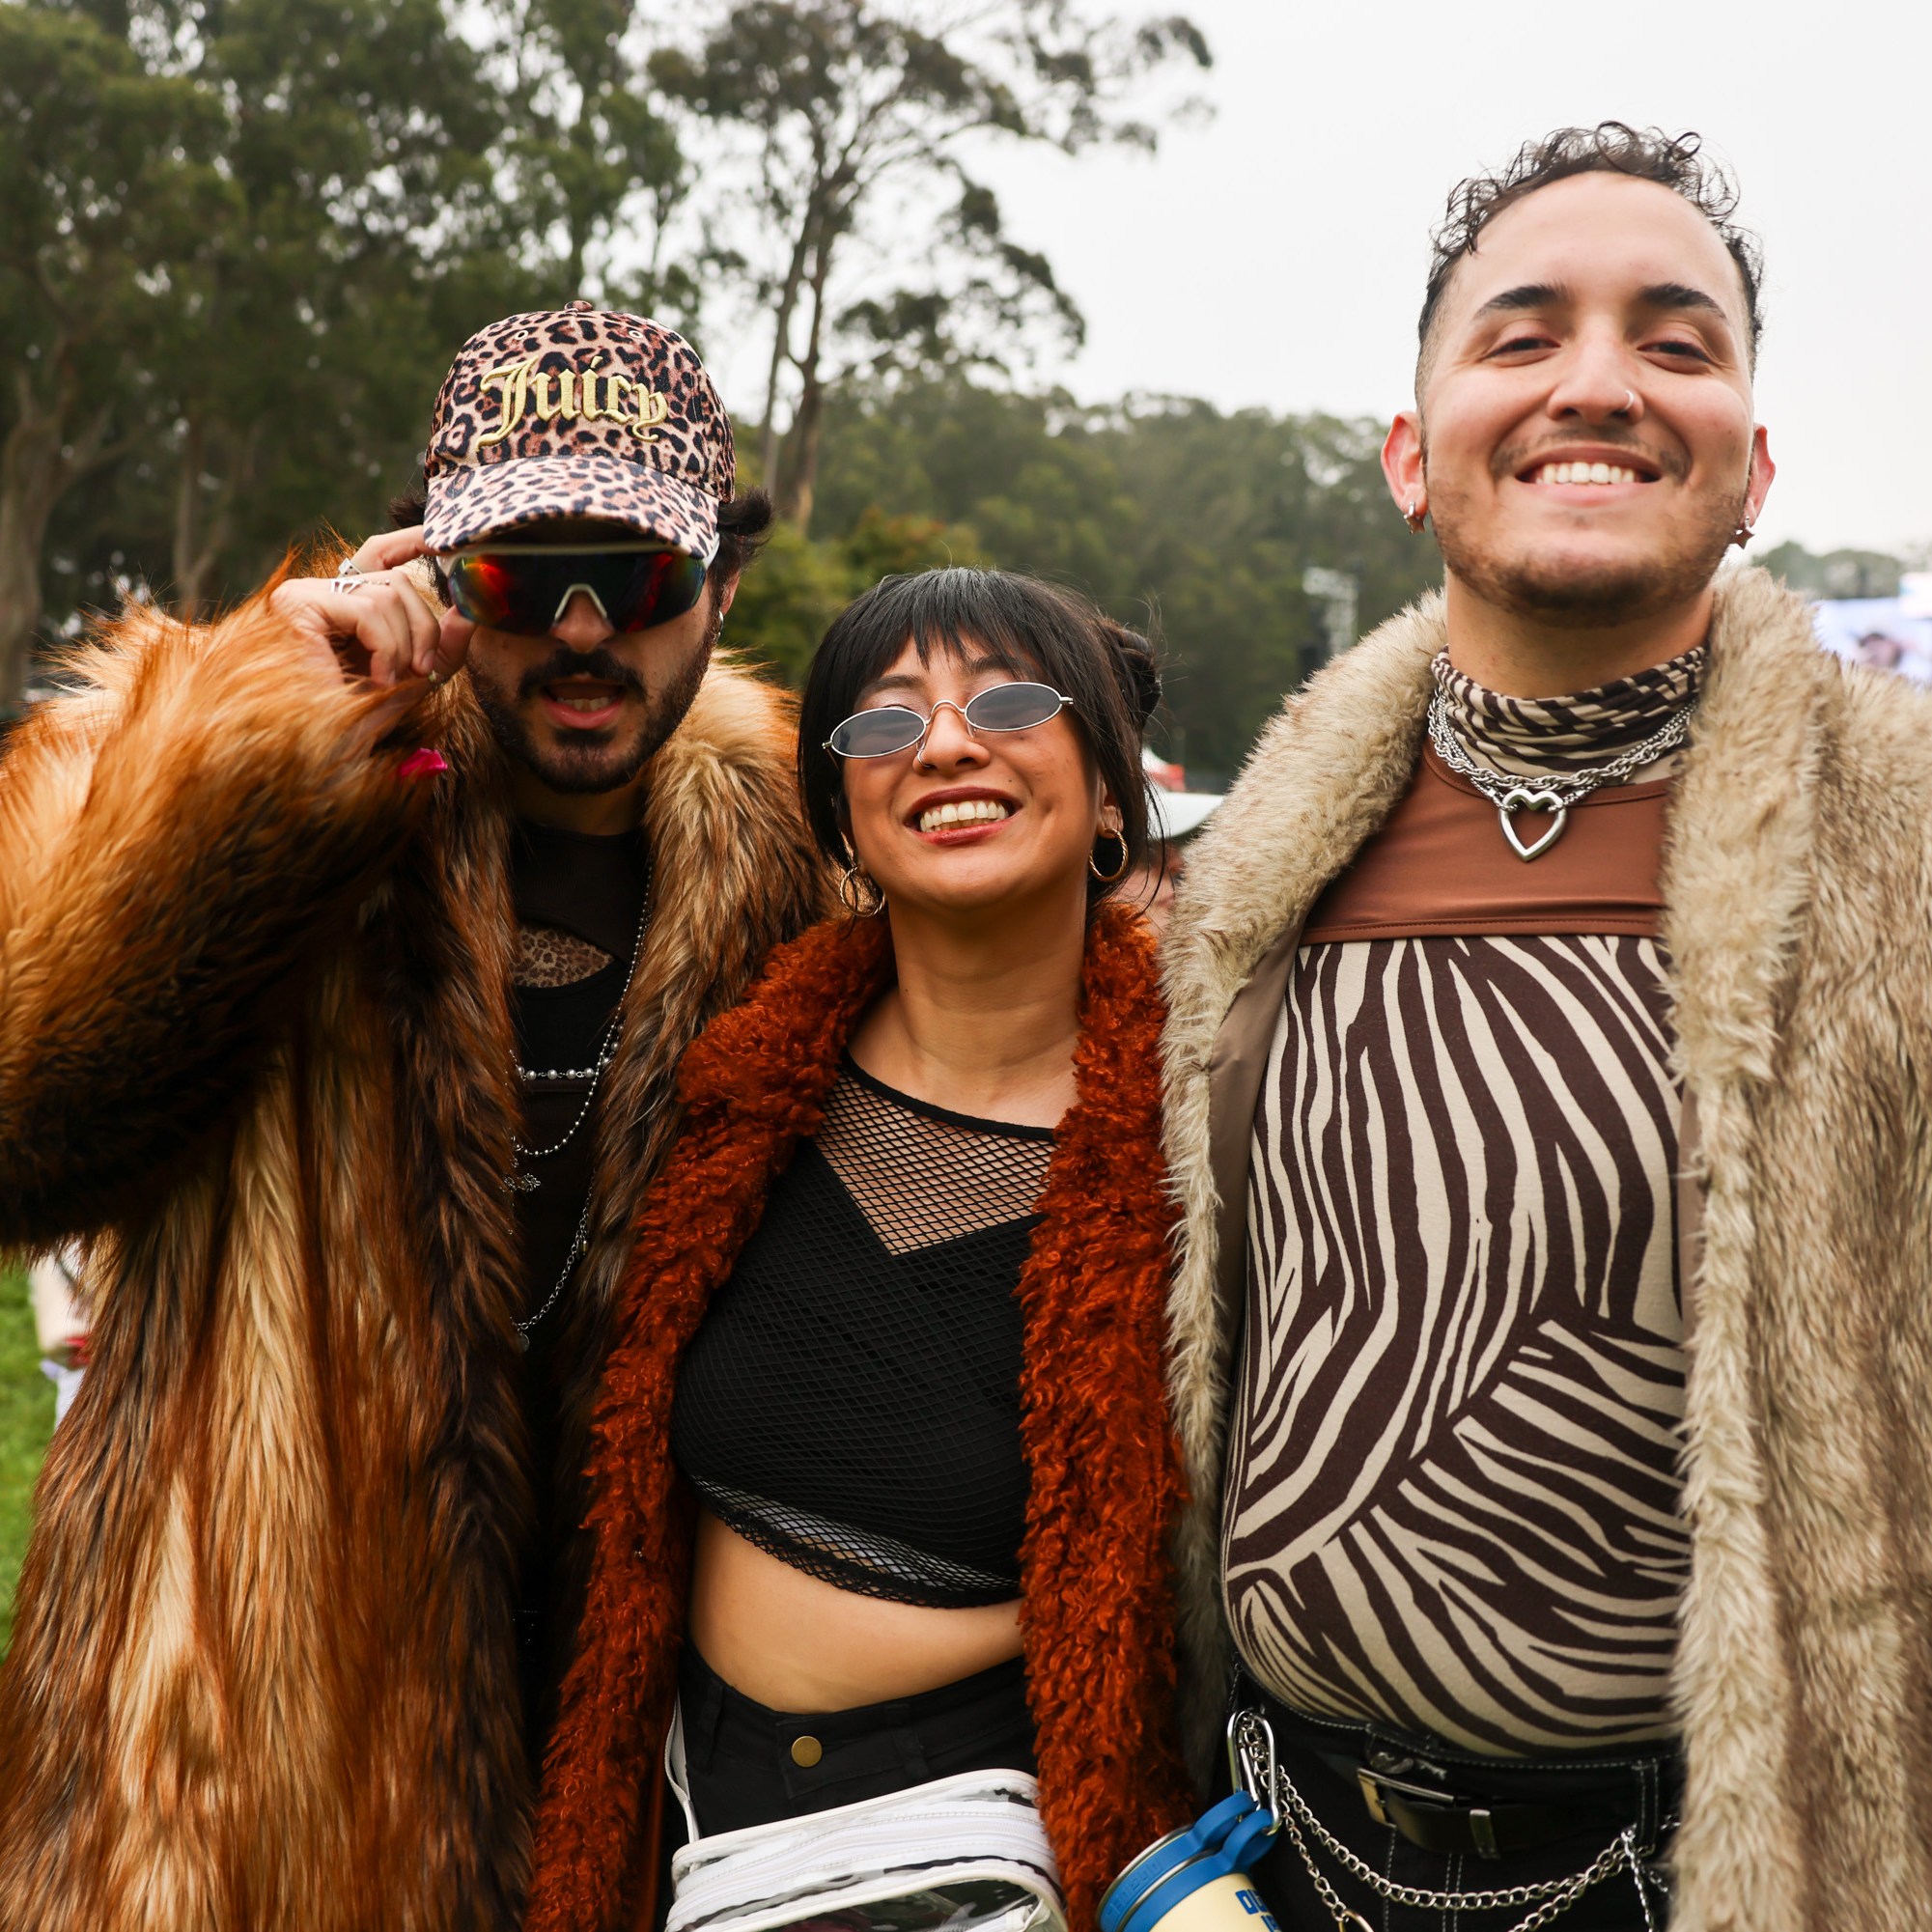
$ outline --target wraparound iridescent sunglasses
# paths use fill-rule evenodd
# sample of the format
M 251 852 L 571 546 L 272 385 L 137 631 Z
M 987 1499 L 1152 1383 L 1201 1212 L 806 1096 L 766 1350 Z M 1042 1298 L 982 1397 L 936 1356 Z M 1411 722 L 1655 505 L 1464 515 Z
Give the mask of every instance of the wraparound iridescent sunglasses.
M 938 710 L 949 707 L 959 713 L 969 733 L 1020 731 L 1048 723 L 1075 700 L 1043 683 L 1021 681 L 993 686 L 977 693 L 963 705 L 942 698 L 925 714 L 906 705 L 885 705 L 860 711 L 837 725 L 823 747 L 839 758 L 875 758 L 890 755 L 922 743 Z
M 631 633 L 671 622 L 695 607 L 706 585 L 707 560 L 662 545 L 542 546 L 496 543 L 460 551 L 440 561 L 452 602 L 463 617 L 488 628 L 518 635 L 542 635 L 551 630 L 577 591 L 585 592 L 615 632 Z

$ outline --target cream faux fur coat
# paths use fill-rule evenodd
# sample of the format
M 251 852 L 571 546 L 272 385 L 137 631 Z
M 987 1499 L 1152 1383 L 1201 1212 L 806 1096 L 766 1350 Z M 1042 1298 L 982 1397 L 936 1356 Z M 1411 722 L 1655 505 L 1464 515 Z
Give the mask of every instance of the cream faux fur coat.
M 1803 605 L 1759 571 L 1721 578 L 1705 696 L 1675 795 L 1664 863 L 1665 923 L 1686 1109 L 1679 1218 L 1690 1358 L 1684 1473 L 1694 1552 L 1674 1678 L 1688 1765 L 1672 1932 L 1900 1932 L 1932 1925 L 1932 697 L 1821 652 Z M 1180 1550 L 1191 1710 L 1213 1724 L 1223 1709 L 1228 1655 L 1219 1583 L 1218 1515 L 1231 1363 L 1241 1323 L 1247 1149 L 1256 1093 L 1301 927 L 1316 897 L 1395 807 L 1419 753 L 1442 611 L 1435 598 L 1389 622 L 1294 696 L 1264 737 L 1190 865 L 1168 955 L 1168 1160 L 1186 1215 L 1170 1324 L 1171 1383 L 1193 1500 Z
M 427 703 L 399 742 L 372 752 L 354 728 L 367 700 L 305 662 L 261 598 L 206 630 L 132 614 L 82 653 L 83 686 L 23 725 L 0 761 L 0 1249 L 91 1236 L 92 1365 L 46 1461 L 0 1695 L 0 1927 L 24 1932 L 513 1932 L 528 1883 L 530 1781 L 520 1724 L 511 1611 L 526 1481 L 512 1324 L 524 1294 L 507 1193 L 516 1059 L 508 992 L 513 938 L 504 766 L 462 678 Z M 817 914 L 822 875 L 798 817 L 788 701 L 721 664 L 650 769 L 646 827 L 656 856 L 656 907 L 604 1091 L 591 1249 L 567 1297 L 580 1385 L 563 1433 L 575 1470 L 634 1204 L 671 1138 L 675 1071 L 685 1044 L 740 994 L 765 951 Z M 409 752 L 434 743 L 451 768 L 438 776 Z

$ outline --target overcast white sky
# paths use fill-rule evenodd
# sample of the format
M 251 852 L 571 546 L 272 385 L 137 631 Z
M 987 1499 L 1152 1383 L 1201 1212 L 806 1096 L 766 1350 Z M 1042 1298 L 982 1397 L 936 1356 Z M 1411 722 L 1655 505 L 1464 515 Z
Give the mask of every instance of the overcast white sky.
M 1770 543 L 1793 536 L 1815 549 L 1932 544 L 1932 11 L 1920 1 L 1670 0 L 1663 9 L 1602 4 L 1459 5 L 1452 0 L 1157 0 L 1193 15 L 1211 39 L 1218 64 L 1201 85 L 1218 111 L 1208 126 L 1169 132 L 1155 159 L 1120 154 L 999 160 L 991 169 L 1019 238 L 1047 251 L 1089 320 L 1088 346 L 1074 363 L 1037 371 L 1095 402 L 1136 388 L 1198 393 L 1220 406 L 1386 416 L 1405 402 L 1429 229 L 1454 181 L 1557 125 L 1612 119 L 1700 130 L 1742 179 L 1744 219 L 1763 237 L 1768 260 L 1758 405 L 1779 470 L 1760 531 Z

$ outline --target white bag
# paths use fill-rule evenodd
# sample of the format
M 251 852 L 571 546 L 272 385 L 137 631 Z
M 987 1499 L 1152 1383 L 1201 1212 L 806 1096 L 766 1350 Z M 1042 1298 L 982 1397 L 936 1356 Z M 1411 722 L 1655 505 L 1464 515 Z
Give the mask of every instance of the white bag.
M 824 1932 L 1067 1932 L 1057 1868 L 1037 1809 L 1037 1781 L 1018 1771 L 972 1772 L 922 1784 L 885 1797 L 713 1836 L 699 1836 L 686 1792 L 681 1715 L 666 1741 L 666 1770 L 694 1836 L 672 1860 L 673 1899 L 664 1932 L 780 1932 L 780 1928 L 824 1928 Z

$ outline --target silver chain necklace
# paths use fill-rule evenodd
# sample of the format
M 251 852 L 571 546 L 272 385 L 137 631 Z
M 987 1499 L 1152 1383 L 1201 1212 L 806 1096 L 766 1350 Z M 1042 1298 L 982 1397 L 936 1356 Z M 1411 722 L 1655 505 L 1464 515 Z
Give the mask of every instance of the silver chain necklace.
M 513 1134 L 513 1170 L 501 1180 L 507 1190 L 529 1193 L 543 1185 L 539 1178 L 522 1170 L 525 1162 L 552 1158 L 571 1143 L 594 1107 L 603 1076 L 615 1059 L 615 1047 L 622 1025 L 625 1004 L 641 957 L 643 937 L 650 915 L 655 870 L 647 876 L 644 899 L 627 976 L 599 1047 L 593 1066 L 586 1069 L 532 1070 L 517 1065 L 518 1079 L 525 1083 L 549 1079 L 587 1079 L 591 1082 L 579 1111 L 563 1136 L 546 1148 L 529 1148 Z
M 502 1182 L 505 1189 L 527 1193 L 542 1185 L 538 1179 L 519 1170 L 521 1162 L 549 1158 L 562 1150 L 581 1128 L 595 1101 L 603 1075 L 615 1058 L 615 1044 L 622 1025 L 626 999 L 635 976 L 651 909 L 656 865 L 649 872 L 629 970 L 592 1069 L 584 1070 L 532 1071 L 518 1065 L 516 1072 L 523 1082 L 548 1078 L 589 1078 L 591 1085 L 582 1107 L 563 1137 L 546 1149 L 526 1149 L 513 1133 L 513 1148 L 518 1163 Z M 587 1249 L 592 1190 L 587 1190 L 562 1270 L 544 1302 L 530 1315 L 514 1321 L 518 1348 L 528 1352 L 531 1332 L 555 1304 Z
M 530 1333 L 555 1303 L 578 1263 L 587 1250 L 590 1199 L 587 1193 L 563 1269 L 542 1306 L 526 1317 L 514 1322 L 519 1349 L 527 1352 L 530 1346 Z
M 1656 733 L 1603 766 L 1580 774 L 1526 779 L 1497 772 L 1477 763 L 1461 741 L 1449 719 L 1447 694 L 1439 687 L 1428 713 L 1428 736 L 1439 757 L 1497 807 L 1502 833 L 1520 860 L 1533 860 L 1553 846 L 1564 831 L 1571 807 L 1598 789 L 1618 782 L 1683 742 L 1701 700 L 1697 693 L 1688 698 Z M 1552 815 L 1552 823 L 1540 837 L 1526 844 L 1517 835 L 1512 814 L 1526 811 Z

